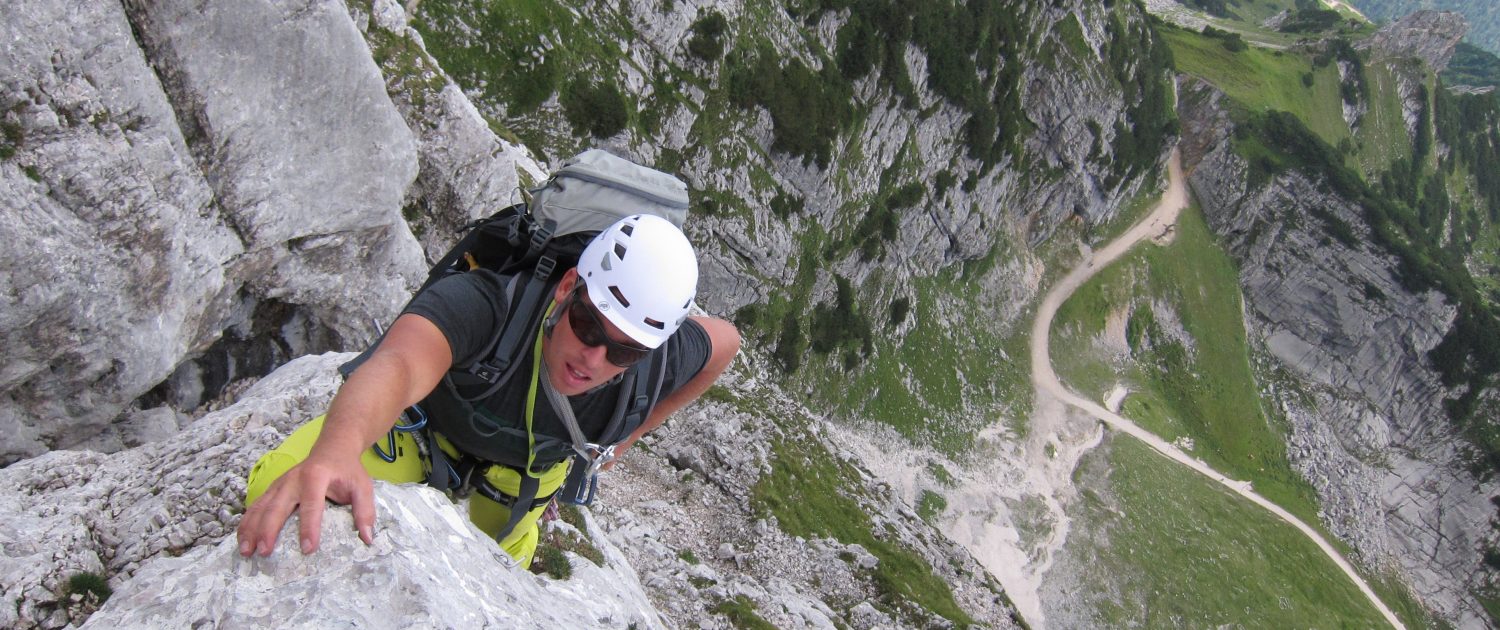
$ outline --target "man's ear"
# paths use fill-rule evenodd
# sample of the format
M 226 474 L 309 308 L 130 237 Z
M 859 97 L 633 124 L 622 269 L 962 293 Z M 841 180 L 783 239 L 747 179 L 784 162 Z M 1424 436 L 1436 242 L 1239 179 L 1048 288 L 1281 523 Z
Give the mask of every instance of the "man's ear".
M 560 280 L 556 286 L 554 292 L 554 301 L 558 303 L 563 302 L 572 291 L 579 279 L 576 267 L 569 269 Z

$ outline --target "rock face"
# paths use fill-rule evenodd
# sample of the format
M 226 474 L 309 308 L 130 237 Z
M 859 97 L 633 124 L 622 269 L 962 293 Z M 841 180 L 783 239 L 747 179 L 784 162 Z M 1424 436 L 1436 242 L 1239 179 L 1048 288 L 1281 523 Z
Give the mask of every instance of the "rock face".
M 0 627 L 60 627 L 71 621 L 58 600 L 70 576 L 85 571 L 112 578 L 117 586 L 155 559 L 180 555 L 199 545 L 215 545 L 237 527 L 239 499 L 243 497 L 246 473 L 260 453 L 275 445 L 295 425 L 322 412 L 339 380 L 334 368 L 345 355 L 310 356 L 294 361 L 248 390 L 235 406 L 200 418 L 170 441 L 152 443 L 111 455 L 85 451 L 55 451 L 0 470 L 0 592 L 17 606 L 0 606 Z
M 475 628 L 480 627 L 551 628 L 617 627 L 664 628 L 629 566 L 619 564 L 620 552 L 600 536 L 609 565 L 601 567 L 575 555 L 572 575 L 566 582 L 547 579 L 518 568 L 442 494 L 430 488 L 377 483 L 376 500 L 381 529 L 369 547 L 353 535 L 353 519 L 348 509 L 332 508 L 323 524 L 323 545 L 314 557 L 299 554 L 294 530 L 288 529 L 270 558 L 241 559 L 234 538 L 196 548 L 181 557 L 163 558 L 145 566 L 113 595 L 105 607 L 84 622 L 82 628 L 175 627 L 248 627 Z
M 1209 123 L 1224 118 L 1213 89 L 1197 82 L 1184 91 L 1184 126 L 1190 145 L 1203 148 L 1189 181 L 1212 227 L 1239 263 L 1249 337 L 1261 353 L 1262 374 L 1289 373 L 1294 379 L 1273 378 L 1270 392 L 1293 427 L 1287 454 L 1319 493 L 1325 525 L 1357 550 L 1366 565 L 1399 572 L 1425 604 L 1464 627 L 1483 625 L 1487 617 L 1469 591 L 1484 582 L 1481 549 L 1489 541 L 1493 508 L 1488 498 L 1500 490 L 1494 481 L 1481 482 L 1469 472 L 1463 446 L 1444 413 L 1443 400 L 1455 393 L 1444 388 L 1425 358 L 1451 326 L 1455 310 L 1440 294 L 1407 292 L 1395 275 L 1396 260 L 1375 245 L 1360 208 L 1297 171 L 1278 175 L 1259 188 L 1246 184 L 1247 165 L 1228 145 L 1229 128 Z M 1330 238 L 1332 221 L 1352 231 L 1346 238 Z
M 339 382 L 335 368 L 352 354 L 327 354 L 297 359 L 256 384 L 235 405 L 202 417 L 170 440 L 107 455 L 58 450 L 0 470 L 0 594 L 15 606 L 0 606 L 0 627 L 59 628 L 71 623 L 103 628 L 217 626 L 312 627 L 358 623 L 363 627 L 658 627 L 696 623 L 727 628 L 714 610 L 722 601 L 740 599 L 780 627 L 877 627 L 942 624 L 939 618 L 895 617 L 869 575 L 880 560 L 858 545 L 789 536 L 772 523 L 752 517 L 748 491 L 771 466 L 770 439 L 818 440 L 806 430 L 819 422 L 788 401 L 771 397 L 747 412 L 726 403 L 701 404 L 630 455 L 604 481 L 598 524 L 583 510 L 589 540 L 602 552 L 602 566 L 570 554 L 573 577 L 556 581 L 514 568 L 445 496 L 425 488 L 379 484 L 376 544 L 367 547 L 355 537 L 347 508 L 331 508 L 323 525 L 323 547 L 307 558 L 297 551 L 293 521 L 270 559 L 239 558 L 232 532 L 238 523 L 245 475 L 256 457 L 326 406 Z M 888 539 L 916 550 L 948 584 L 966 613 L 991 628 L 1013 627 L 1012 610 L 973 558 L 925 524 L 865 472 L 841 481 L 876 518 Z M 71 603 L 66 584 L 83 572 L 106 576 L 115 592 L 97 611 Z M 764 395 L 736 388 L 735 400 Z M 792 418 L 793 430 L 779 428 L 777 418 Z
M 336 367 L 352 355 L 332 354 L 300 358 L 258 383 L 236 405 L 199 419 L 170 442 L 151 444 L 109 456 L 96 453 L 58 451 L 0 470 L 0 544 L 0 590 L 13 606 L 0 607 L 0 626 L 11 628 L 58 628 L 70 622 L 98 628 L 211 626 L 216 627 L 323 627 L 356 623 L 363 627 L 626 627 L 662 627 L 632 571 L 606 537 L 594 536 L 607 561 L 603 568 L 577 557 L 574 578 L 559 584 L 517 568 L 442 495 L 427 488 L 380 484 L 377 493 L 379 534 L 369 548 L 356 538 L 348 509 L 331 509 L 324 523 L 324 544 L 317 555 L 304 557 L 297 551 L 294 523 L 284 534 L 271 558 L 241 559 L 232 534 L 238 522 L 245 475 L 255 458 L 301 422 L 321 412 L 338 383 Z M 108 577 L 116 592 L 92 618 L 65 599 L 67 580 L 82 571 Z
M 371 318 L 388 319 L 423 266 L 420 252 L 398 215 L 403 194 L 417 171 L 414 140 L 389 100 L 365 45 L 340 2 L 130 3 L 21 0 L 1 7 L 0 110 L 12 150 L 0 164 L 5 220 L 0 237 L 28 246 L 5 248 L 0 327 L 8 362 L 0 377 L 0 430 L 10 437 L 0 447 L 0 463 L 83 442 L 112 451 L 132 438 L 108 431 L 108 424 L 153 388 L 152 402 L 191 408 L 214 396 L 225 383 L 264 371 L 296 355 L 366 341 Z
M 1468 22 L 1458 12 L 1422 10 L 1410 14 L 1384 27 L 1373 36 L 1361 42 L 1360 47 L 1390 57 L 1420 59 L 1435 72 L 1443 72 L 1454 53 L 1457 45 L 1469 30 Z

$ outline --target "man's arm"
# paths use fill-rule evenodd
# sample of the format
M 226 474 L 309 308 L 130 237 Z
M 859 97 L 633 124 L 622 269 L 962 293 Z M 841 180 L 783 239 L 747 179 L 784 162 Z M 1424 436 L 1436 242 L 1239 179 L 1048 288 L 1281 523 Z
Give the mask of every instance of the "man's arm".
M 720 319 L 693 316 L 689 318 L 702 326 L 709 338 L 711 350 L 704 367 L 696 375 L 670 394 L 657 402 L 648 418 L 638 429 L 620 443 L 616 450 L 616 459 L 632 446 L 640 437 L 659 426 L 671 415 L 699 397 L 713 384 L 728 366 L 740 348 L 740 337 L 736 328 L 728 322 Z
M 307 458 L 276 480 L 245 513 L 238 530 L 240 555 L 248 557 L 253 554 L 270 555 L 281 529 L 295 509 L 298 515 L 302 553 L 312 553 L 318 546 L 325 499 L 352 506 L 356 528 L 366 545 L 372 542 L 375 516 L 372 481 L 360 462 L 360 455 L 392 427 L 401 411 L 425 398 L 452 364 L 452 353 L 446 337 L 430 320 L 409 313 L 398 318 L 370 358 L 353 373 L 336 394 L 319 435 Z

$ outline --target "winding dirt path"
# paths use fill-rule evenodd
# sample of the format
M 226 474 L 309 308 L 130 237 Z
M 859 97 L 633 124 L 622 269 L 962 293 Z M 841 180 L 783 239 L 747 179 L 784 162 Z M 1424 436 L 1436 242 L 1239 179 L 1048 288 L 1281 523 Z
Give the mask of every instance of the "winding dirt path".
M 1113 429 L 1133 436 L 1167 457 L 1193 469 L 1270 512 L 1299 530 L 1316 544 L 1357 586 L 1393 627 L 1404 630 L 1404 626 L 1346 560 L 1316 531 L 1287 511 L 1253 491 L 1250 482 L 1229 478 L 1116 413 L 1065 388 L 1058 378 L 1050 362 L 1049 339 L 1051 325 L 1059 307 L 1069 296 L 1100 269 L 1114 261 L 1144 238 L 1170 238 L 1180 210 L 1188 205 L 1178 152 L 1174 149 L 1168 164 L 1168 187 L 1162 199 L 1147 217 L 1064 276 L 1044 297 L 1033 324 L 1030 349 L 1033 384 L 1039 401 L 1050 398 L 1075 407 L 1097 418 Z

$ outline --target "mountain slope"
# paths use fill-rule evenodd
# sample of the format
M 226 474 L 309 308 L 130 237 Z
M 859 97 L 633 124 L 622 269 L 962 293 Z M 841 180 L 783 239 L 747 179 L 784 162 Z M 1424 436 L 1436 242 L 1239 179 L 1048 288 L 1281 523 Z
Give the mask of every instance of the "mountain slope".
M 1495 166 L 1488 154 L 1446 151 L 1494 134 L 1493 97 L 1453 95 L 1437 87 L 1432 74 L 1406 55 L 1399 34 L 1355 43 L 1357 58 L 1344 51 L 1336 81 L 1350 88 L 1343 99 L 1343 125 L 1321 126 L 1295 112 L 1265 111 L 1261 103 L 1226 89 L 1195 87 L 1187 91 L 1191 114 L 1186 141 L 1207 152 L 1194 155 L 1193 185 L 1212 226 L 1238 264 L 1249 315 L 1247 325 L 1268 400 L 1289 420 L 1292 465 L 1317 488 L 1330 530 L 1351 543 L 1375 567 L 1399 562 L 1419 598 L 1443 617 L 1471 625 L 1488 617 L 1485 550 L 1491 543 L 1489 495 L 1494 493 L 1489 455 L 1495 394 L 1483 327 L 1494 325 L 1493 297 L 1480 288 L 1489 282 L 1479 244 L 1489 242 L 1494 229 L 1486 219 L 1495 201 L 1484 194 Z M 1280 80 L 1291 89 L 1317 90 L 1321 75 L 1288 73 Z M 1464 127 L 1436 120 L 1462 100 L 1470 118 Z M 1380 501 L 1369 494 L 1370 487 L 1412 498 Z M 1428 548 L 1424 561 L 1401 550 Z M 1433 137 L 1446 135 L 1452 139 L 1435 150 Z M 1450 545 L 1432 544 L 1449 536 L 1461 537 Z M 1207 81 L 1222 82 L 1218 75 L 1201 73 Z
M 558 159 L 595 144 L 681 173 L 698 201 L 687 229 L 702 251 L 705 311 L 736 319 L 748 342 L 732 383 L 622 464 L 631 493 L 599 510 L 619 536 L 649 540 L 633 556 L 663 608 L 681 620 L 725 625 L 753 614 L 781 622 L 926 625 L 983 619 L 1009 625 L 1010 597 L 1030 623 L 1141 619 L 1112 588 L 1200 600 L 1194 619 L 1224 620 L 1235 577 L 1192 561 L 1217 556 L 1212 535 L 1174 567 L 1214 573 L 1196 593 L 1169 579 L 1100 584 L 1091 545 L 1122 573 L 1151 564 L 1131 548 L 1166 548 L 1175 531 L 1138 519 L 1157 511 L 1221 533 L 1253 517 L 1148 462 L 1092 420 L 1048 408 L 1033 397 L 1025 355 L 1037 296 L 1155 198 L 1160 161 L 1179 134 L 1206 222 L 1228 255 L 1194 285 L 1180 266 L 1157 260 L 1147 295 L 1111 296 L 1097 329 L 1125 339 L 1100 368 L 1093 339 L 1068 340 L 1068 376 L 1101 398 L 1115 378 L 1131 379 L 1126 406 L 1168 437 L 1183 438 L 1339 538 L 1369 574 L 1414 592 L 1402 615 L 1415 626 L 1427 613 L 1456 624 L 1484 624 L 1492 566 L 1493 347 L 1495 119 L 1492 100 L 1446 93 L 1423 65 L 1365 23 L 1301 13 L 1265 23 L 1295 2 L 1247 2 L 1242 20 L 1193 14 L 1200 26 L 1172 30 L 1130 2 L 937 2 L 911 8 L 886 1 L 523 3 L 426 0 L 410 16 L 393 0 L 273 3 L 244 15 L 226 4 L 132 3 L 71 14 L 46 1 L 7 4 L 17 89 L 5 91 L 0 173 L 17 217 L 15 241 L 45 243 L 36 258 L 13 254 L 3 337 L 18 351 L 4 373 L 4 423 L 18 439 L 11 460 L 78 443 L 111 450 L 171 433 L 209 401 L 297 353 L 362 345 L 369 319 L 387 319 L 422 268 L 415 250 L 442 251 L 456 226 L 513 202 Z M 264 59 L 255 92 L 219 87 L 213 59 Z M 1234 543 L 1269 558 L 1293 543 L 1255 526 Z M 1264 570 L 1309 592 L 1340 588 L 1321 571 Z M 1236 309 L 1197 311 L 1205 294 L 1229 302 L 1237 281 L 1244 305 L 1239 327 L 1193 320 L 1234 318 Z M 1221 343 L 1211 355 L 1247 369 L 1199 375 L 1194 348 Z M 797 579 L 752 589 L 763 567 L 787 567 Z M 775 609 L 778 593 L 815 591 L 818 603 Z M 1405 39 L 1441 54 L 1447 33 Z M 74 32 L 110 55 L 72 53 Z M 198 37 L 200 31 L 240 32 L 248 22 L 256 38 Z M 1071 330 L 1095 336 L 1088 307 Z M 1205 499 L 1151 504 L 1166 491 Z M 141 243 L 157 256 L 127 255 L 123 243 Z M 722 528 L 694 525 L 729 513 Z M 1129 503 L 1132 521 L 1109 512 Z

